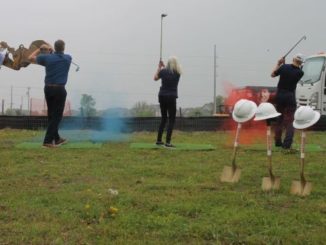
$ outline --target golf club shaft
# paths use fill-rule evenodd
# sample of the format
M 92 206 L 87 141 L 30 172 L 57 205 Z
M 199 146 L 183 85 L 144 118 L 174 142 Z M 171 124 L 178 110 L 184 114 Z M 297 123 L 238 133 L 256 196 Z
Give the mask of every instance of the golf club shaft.
M 160 43 L 160 61 L 162 61 L 162 42 L 163 36 L 162 38 L 163 34 L 163 17 L 161 14 L 161 28 Z
M 80 68 L 78 64 L 77 64 L 72 61 L 71 63 L 76 66 L 76 72 L 78 72 Z
M 79 65 L 72 61 L 71 62 L 72 64 L 79 68 Z
M 301 41 L 306 39 L 306 36 L 303 36 L 289 51 L 283 56 L 283 58 L 287 58 L 285 57 L 298 45 Z

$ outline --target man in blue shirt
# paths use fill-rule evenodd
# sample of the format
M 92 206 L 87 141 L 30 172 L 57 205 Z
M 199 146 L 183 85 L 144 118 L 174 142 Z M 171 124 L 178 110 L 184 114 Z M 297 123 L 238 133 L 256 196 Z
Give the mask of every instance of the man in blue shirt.
M 290 150 L 293 140 L 294 133 L 294 129 L 292 124 L 294 119 L 294 115 L 296 108 L 296 103 L 295 92 L 297 84 L 304 74 L 301 68 L 304 59 L 302 54 L 298 54 L 294 56 L 292 64 L 285 64 L 285 58 L 281 58 L 272 72 L 271 76 L 273 77 L 280 76 L 279 81 L 277 86 L 276 101 L 276 110 L 282 114 L 277 120 L 275 130 L 275 146 Z M 284 139 L 282 143 L 282 132 L 285 127 L 286 132 Z
M 33 63 L 41 65 L 45 67 L 45 84 L 44 91 L 48 109 L 48 125 L 43 144 L 44 147 L 49 148 L 57 147 L 67 142 L 67 140 L 60 137 L 58 131 L 59 125 L 62 119 L 67 93 L 65 88 L 72 59 L 71 55 L 64 54 L 65 44 L 63 40 L 57 40 L 54 44 L 54 53 L 53 48 L 49 45 L 43 45 L 29 56 L 29 60 Z

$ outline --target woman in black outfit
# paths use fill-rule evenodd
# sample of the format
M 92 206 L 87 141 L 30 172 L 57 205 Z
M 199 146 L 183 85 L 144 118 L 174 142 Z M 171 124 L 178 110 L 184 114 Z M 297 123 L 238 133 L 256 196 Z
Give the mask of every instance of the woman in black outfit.
M 165 147 L 175 147 L 171 143 L 171 138 L 175 120 L 176 114 L 176 100 L 178 97 L 178 90 L 177 90 L 180 77 L 181 73 L 181 69 L 176 57 L 169 57 L 168 62 L 166 68 L 163 62 L 164 61 L 160 61 L 157 71 L 154 77 L 155 82 L 161 78 L 162 82 L 158 96 L 159 96 L 159 100 L 162 118 L 161 117 L 161 122 L 158 131 L 157 140 L 156 145 L 164 145 L 162 138 L 163 132 L 168 118 L 168 122 Z

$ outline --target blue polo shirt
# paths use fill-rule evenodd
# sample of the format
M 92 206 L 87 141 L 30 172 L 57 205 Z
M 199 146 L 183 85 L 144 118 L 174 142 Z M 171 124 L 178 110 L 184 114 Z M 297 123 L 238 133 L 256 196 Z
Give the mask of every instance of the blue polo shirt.
M 37 64 L 44 66 L 45 66 L 46 75 L 45 78 L 45 84 L 55 84 L 64 85 L 67 83 L 68 75 L 72 59 L 71 55 L 56 52 L 52 54 L 41 54 L 37 56 L 36 60 Z

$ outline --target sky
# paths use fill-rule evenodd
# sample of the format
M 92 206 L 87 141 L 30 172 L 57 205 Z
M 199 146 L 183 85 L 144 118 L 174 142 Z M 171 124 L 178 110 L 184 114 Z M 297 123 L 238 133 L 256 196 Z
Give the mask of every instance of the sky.
M 269 76 L 279 58 L 283 56 L 304 34 L 308 37 L 287 57 L 287 62 L 291 62 L 292 56 L 299 52 L 307 56 L 326 50 L 326 33 L 324 29 L 326 1 L 322 0 L 159 0 L 58 0 L 54 1 L 42 0 L 13 0 L 2 3 L 2 17 L 3 21 L 0 40 L 5 41 L 11 46 L 17 48 L 21 44 L 27 47 L 33 40 L 42 39 L 52 44 L 58 39 L 63 39 L 66 43 L 66 51 L 81 68 L 77 73 L 72 65 L 67 85 L 68 99 L 74 109 L 79 109 L 81 94 L 93 95 L 98 109 L 117 107 L 131 108 L 136 102 L 143 101 L 149 104 L 158 104 L 157 97 L 161 81 L 154 82 L 153 78 L 159 59 L 160 49 L 161 13 L 169 14 L 163 20 L 163 61 L 172 55 L 178 57 L 183 70 L 179 85 L 178 107 L 186 108 L 200 106 L 213 101 L 214 89 L 214 45 L 216 45 L 217 59 L 216 95 L 226 96 L 228 86 L 276 86 L 277 80 Z M 30 87 L 30 95 L 34 98 L 43 98 L 44 68 L 38 65 L 31 65 L 18 71 L 11 70 L 2 66 L 0 72 L 0 99 L 4 99 L 6 107 L 10 104 L 11 88 L 13 92 L 13 106 L 19 108 L 20 104 L 27 108 L 27 88 Z

